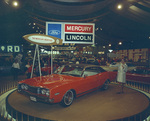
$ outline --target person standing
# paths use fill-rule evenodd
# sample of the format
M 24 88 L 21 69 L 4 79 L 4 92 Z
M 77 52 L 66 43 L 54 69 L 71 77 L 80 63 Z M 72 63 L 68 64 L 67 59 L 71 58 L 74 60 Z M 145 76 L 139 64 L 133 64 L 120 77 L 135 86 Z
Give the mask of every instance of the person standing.
M 119 93 L 118 91 L 118 94 L 123 93 L 124 93 L 124 86 L 126 83 L 126 74 L 128 67 L 124 60 L 125 59 L 122 59 L 118 66 L 117 80 L 117 83 L 118 81 L 120 86 L 121 84 L 121 89 Z
M 20 68 L 20 66 L 18 61 L 17 58 L 13 64 L 12 63 L 12 68 L 13 80 L 18 80 L 18 75 Z
M 29 64 L 27 69 L 25 73 L 27 77 L 28 80 L 31 76 L 32 68 L 32 63 L 31 62 L 27 63 Z

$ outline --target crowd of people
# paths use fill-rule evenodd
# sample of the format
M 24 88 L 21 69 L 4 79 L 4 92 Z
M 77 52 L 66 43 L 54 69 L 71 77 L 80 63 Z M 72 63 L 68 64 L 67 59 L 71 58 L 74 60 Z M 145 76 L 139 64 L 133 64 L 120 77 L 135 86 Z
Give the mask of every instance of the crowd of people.
M 33 58 L 29 57 L 23 58 L 22 55 L 17 55 L 14 59 L 12 56 L 4 58 L 0 58 L 1 64 L 10 66 L 11 68 L 11 74 L 13 75 L 13 79 L 16 80 L 18 79 L 18 75 L 23 74 L 27 75 L 26 76 L 26 78 L 30 78 L 31 76 L 32 70 L 33 72 L 34 72 L 34 76 L 38 76 L 40 75 L 39 70 L 39 65 L 37 61 L 35 62 L 33 70 L 32 69 L 33 65 Z M 72 57 L 63 56 L 55 57 L 53 60 L 53 71 L 55 71 L 57 67 L 67 63 L 86 64 L 104 65 L 109 65 L 109 63 L 116 61 L 118 60 L 114 60 L 106 58 L 102 58 L 94 57 L 93 55 L 89 56 L 80 56 L 76 55 L 78 56 L 70 56 Z M 43 56 L 45 57 L 41 57 L 40 64 L 41 68 L 43 68 L 42 71 L 42 75 L 50 74 L 51 68 L 51 57 L 49 56 Z

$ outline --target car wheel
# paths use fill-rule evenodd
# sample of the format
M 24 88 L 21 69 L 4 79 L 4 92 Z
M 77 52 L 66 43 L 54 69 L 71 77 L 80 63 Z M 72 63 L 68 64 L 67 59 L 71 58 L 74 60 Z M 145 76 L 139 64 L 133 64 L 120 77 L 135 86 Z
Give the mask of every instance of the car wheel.
M 72 90 L 68 90 L 63 97 L 63 98 L 60 104 L 65 107 L 67 107 L 71 105 L 74 99 L 74 94 Z
M 107 90 L 109 86 L 109 80 L 106 80 L 104 84 L 103 85 L 103 90 Z

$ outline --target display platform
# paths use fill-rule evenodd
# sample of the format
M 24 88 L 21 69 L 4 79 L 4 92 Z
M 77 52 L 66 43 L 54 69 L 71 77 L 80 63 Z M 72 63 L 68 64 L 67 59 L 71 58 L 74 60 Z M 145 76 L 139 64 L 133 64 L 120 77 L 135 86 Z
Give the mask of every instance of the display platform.
M 120 119 L 122 121 L 125 119 L 129 121 L 135 121 L 132 119 L 136 119 L 136 121 L 146 118 L 148 114 L 147 111 L 149 111 L 150 106 L 150 102 L 148 97 L 142 93 L 130 88 L 126 87 L 124 88 L 125 93 L 121 94 L 116 93 L 120 91 L 120 89 L 119 85 L 111 84 L 110 83 L 109 89 L 104 91 L 100 90 L 95 91 L 75 99 L 73 103 L 70 107 L 65 108 L 61 106 L 58 104 L 54 104 L 52 105 L 38 102 L 34 102 L 30 101 L 28 97 L 22 95 L 15 91 L 8 96 L 7 99 L 7 111 L 8 109 L 10 113 L 10 109 L 11 110 L 17 111 L 30 116 L 37 117 L 41 119 L 51 120 L 64 121 L 73 121 L 71 120 L 78 121 L 106 121 L 111 120 L 115 121 Z

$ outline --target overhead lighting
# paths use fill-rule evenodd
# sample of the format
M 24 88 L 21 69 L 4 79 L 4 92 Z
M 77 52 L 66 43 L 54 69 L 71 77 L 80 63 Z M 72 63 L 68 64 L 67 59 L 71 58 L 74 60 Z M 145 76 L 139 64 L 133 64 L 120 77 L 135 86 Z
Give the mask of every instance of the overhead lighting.
M 122 5 L 120 4 L 118 4 L 117 9 L 121 10 L 122 9 Z
M 113 50 L 109 49 L 108 51 L 111 53 Z
M 122 45 L 122 42 L 119 42 L 119 45 Z
M 14 7 L 20 6 L 18 5 L 20 4 L 16 1 L 13 1 L 13 3 L 12 3 Z

